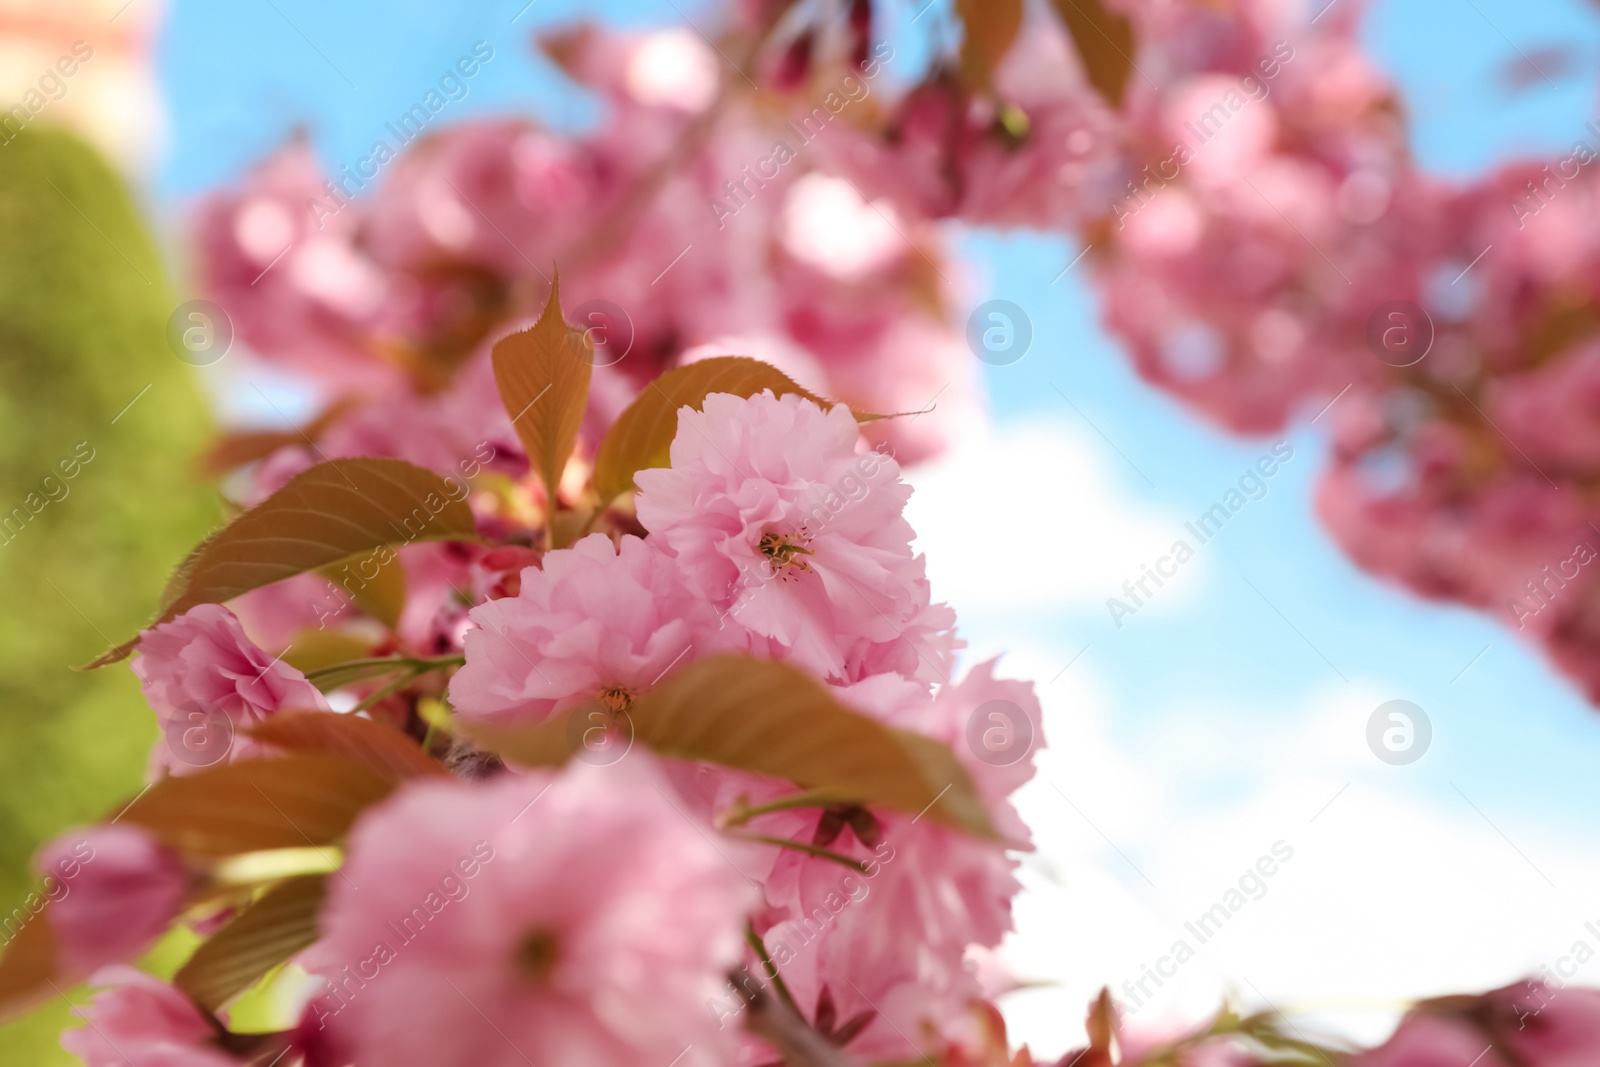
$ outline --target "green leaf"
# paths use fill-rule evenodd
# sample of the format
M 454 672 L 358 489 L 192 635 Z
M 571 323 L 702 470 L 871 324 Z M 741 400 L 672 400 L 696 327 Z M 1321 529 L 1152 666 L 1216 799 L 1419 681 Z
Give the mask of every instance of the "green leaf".
M 317 915 L 325 896 L 328 874 L 299 876 L 277 883 L 202 945 L 174 978 L 174 984 L 207 1010 L 214 1012 L 235 996 L 247 990 L 270 971 L 316 941 L 318 934 Z
M 634 702 L 626 712 L 635 740 L 664 756 L 711 763 L 788 780 L 837 802 L 878 806 L 928 817 L 986 838 L 996 835 L 970 777 L 946 746 L 931 739 L 882 724 L 843 705 L 807 673 L 785 664 L 739 655 L 719 655 L 680 668 Z M 593 702 L 531 726 L 493 727 L 458 717 L 458 730 L 505 759 L 527 766 L 561 766 L 573 753 L 575 739 L 595 707 Z
M 554 516 L 557 487 L 574 447 L 587 405 L 593 362 L 592 342 L 586 332 L 572 328 L 562 317 L 557 277 L 542 316 L 533 327 L 504 337 L 492 346 L 492 364 L 499 394 L 528 456 L 531 468 L 540 474 L 547 492 L 547 515 Z
M 393 546 L 425 541 L 477 539 L 473 514 L 464 499 L 453 499 L 451 487 L 435 473 L 397 459 L 357 458 L 321 463 L 294 477 L 281 489 L 206 539 L 181 564 L 162 597 L 162 610 L 151 626 L 170 620 L 199 604 L 221 603 L 246 592 L 362 554 L 376 566 Z M 86 670 L 120 661 L 130 654 L 140 638 L 135 637 L 88 664 Z
M 355 715 L 315 711 L 282 711 L 247 731 L 252 738 L 291 752 L 329 754 L 347 759 L 394 782 L 423 777 L 449 777 L 441 763 L 426 754 L 417 742 L 394 727 Z
M 327 845 L 339 842 L 362 811 L 387 797 L 397 785 L 395 776 L 381 774 L 354 760 L 324 753 L 299 753 L 279 758 L 252 759 L 205 769 L 189 776 L 162 778 L 124 810 L 121 819 L 151 831 L 160 841 L 201 864 L 246 852 Z
M 960 56 L 962 73 L 970 86 L 992 87 L 993 75 L 1017 38 L 1023 19 L 1023 0 L 957 0 L 956 6 L 964 27 L 964 33 Z
M 1136 46 L 1132 22 L 1125 16 L 1107 8 L 1103 0 L 1052 0 L 1054 8 L 1068 30 L 1089 82 L 1113 108 L 1121 108 L 1128 79 L 1133 69 L 1133 56 Z
M 635 488 L 633 478 L 637 470 L 670 465 L 670 446 L 678 428 L 678 412 L 685 405 L 700 411 L 707 395 L 724 392 L 746 398 L 768 389 L 776 396 L 797 394 L 829 409 L 834 403 L 807 391 L 772 365 L 749 357 L 724 356 L 705 359 L 666 372 L 647 385 L 611 427 L 596 454 L 593 482 L 603 503 Z M 857 412 L 855 419 L 863 423 L 890 416 Z

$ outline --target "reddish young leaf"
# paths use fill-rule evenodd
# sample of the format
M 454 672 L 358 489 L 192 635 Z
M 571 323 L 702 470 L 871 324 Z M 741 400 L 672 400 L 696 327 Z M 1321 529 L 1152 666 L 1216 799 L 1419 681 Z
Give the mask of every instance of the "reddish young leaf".
M 42 911 L 31 916 L 13 935 L 0 959 L 0 1020 L 7 1020 L 65 989 L 62 982 L 71 983 L 70 979 L 58 980 L 56 970 L 55 939 L 45 915 Z
M 1089 82 L 1113 108 L 1121 107 L 1128 78 L 1133 69 L 1133 57 L 1136 45 L 1132 23 L 1126 16 L 1108 8 L 1103 0 L 1053 0 L 1053 6 L 1068 30 Z
M 406 779 L 449 775 L 442 764 L 426 754 L 417 742 L 397 729 L 382 723 L 352 715 L 314 711 L 282 711 L 248 730 L 249 735 L 257 740 L 291 752 L 328 754 L 345 758 L 397 783 Z
M 216 478 L 248 463 L 263 459 L 282 448 L 317 442 L 331 425 L 350 411 L 354 405 L 346 398 L 334 402 L 303 428 L 283 431 L 244 431 L 225 434 L 216 439 L 200 458 L 198 464 L 200 475 L 209 478 Z
M 367 553 L 330 564 L 317 571 L 323 578 L 346 591 L 356 607 L 392 630 L 397 624 L 406 602 L 407 590 L 406 570 L 398 556 L 380 564 L 375 560 L 367 561 Z M 353 575 L 348 572 L 349 567 L 359 568 L 362 573 Z
M 221 603 L 243 593 L 367 552 L 379 563 L 395 546 L 421 541 L 477 539 L 472 510 L 443 479 L 429 471 L 397 459 L 356 458 L 325 462 L 300 473 L 275 493 L 202 542 L 179 567 L 163 594 L 160 614 L 151 626 L 171 619 L 202 603 Z M 124 660 L 138 642 L 137 636 L 87 664 L 88 669 Z
M 679 669 L 635 701 L 626 714 L 634 739 L 664 756 L 708 762 L 788 780 L 837 802 L 883 807 L 928 817 L 983 837 L 996 836 L 984 806 L 967 772 L 944 745 L 920 735 L 890 727 L 843 705 L 805 672 L 781 663 L 734 654 L 709 657 Z M 559 766 L 572 756 L 593 703 L 529 726 L 505 728 L 460 721 L 461 731 L 503 758 L 528 766 Z
M 201 864 L 250 851 L 327 845 L 339 841 L 363 810 L 387 797 L 398 781 L 349 758 L 321 753 L 298 753 L 284 757 L 246 760 L 205 769 L 190 776 L 166 778 L 154 784 L 127 807 L 120 819 L 149 830 L 164 843 Z
M 593 481 L 602 501 L 610 500 L 634 488 L 633 475 L 640 469 L 669 466 L 669 448 L 678 429 L 678 410 L 686 405 L 699 411 L 709 393 L 727 393 L 747 398 L 768 389 L 776 396 L 798 394 L 828 409 L 834 403 L 807 391 L 772 365 L 749 357 L 725 356 L 709 358 L 666 372 L 647 385 L 611 427 L 596 454 Z M 857 412 L 856 421 L 865 423 L 890 416 Z
M 317 874 L 289 878 L 273 886 L 202 945 L 174 978 L 174 984 L 207 1010 L 214 1012 L 235 996 L 247 990 L 271 970 L 316 941 L 318 934 L 317 917 L 325 895 L 328 874 Z
M 309 675 L 346 664 L 353 660 L 363 660 L 370 657 L 374 647 L 373 638 L 369 635 L 360 635 L 331 627 L 316 629 L 306 627 L 298 631 L 280 660 Z M 326 693 L 334 686 L 318 685 Z
M 532 328 L 506 336 L 493 345 L 492 364 L 501 400 L 527 453 L 531 468 L 541 476 L 548 495 L 549 513 L 553 515 L 557 487 L 575 444 L 586 408 L 594 358 L 589 335 L 568 325 L 562 317 L 557 277 L 542 316 Z
M 956 5 L 964 27 L 964 33 L 960 56 L 962 72 L 969 85 L 991 87 L 994 73 L 1017 38 L 1023 19 L 1023 0 L 958 0 Z

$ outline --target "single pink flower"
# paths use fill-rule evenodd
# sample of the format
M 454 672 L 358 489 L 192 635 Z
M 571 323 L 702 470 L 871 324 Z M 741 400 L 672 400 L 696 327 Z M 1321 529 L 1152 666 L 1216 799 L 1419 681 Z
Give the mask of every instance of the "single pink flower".
M 826 843 L 829 849 L 863 862 L 866 870 L 858 874 L 833 863 L 785 850 L 765 884 L 767 907 L 757 925 L 770 956 L 809 1020 L 821 1022 L 830 1003 L 839 1026 L 860 1018 L 859 1028 L 847 1051 L 872 1063 L 909 1061 L 939 1047 L 937 1038 L 980 991 L 977 968 L 966 961 L 970 946 L 993 948 L 1012 927 L 1011 903 L 1020 887 L 1012 873 L 1017 864 L 1001 847 L 927 820 L 879 811 L 871 845 L 863 844 L 850 828 Z M 726 991 L 721 1002 L 736 1010 Z
M 143 693 L 161 722 L 162 734 L 151 754 L 151 775 L 188 773 L 227 759 L 237 759 L 259 751 L 259 746 L 241 735 L 242 729 L 284 709 L 329 710 L 327 701 L 302 673 L 251 643 L 233 612 L 217 604 L 202 604 L 171 621 L 144 632 L 132 668 L 141 679 Z
M 873 1060 L 898 1062 L 935 1049 L 983 986 L 973 950 L 994 948 L 1012 926 L 1011 903 L 1019 887 L 1013 873 L 1017 862 L 1002 848 L 913 813 L 795 808 L 755 816 L 743 830 L 821 847 L 864 863 L 862 874 L 796 850 L 731 841 L 722 846 L 731 863 L 762 885 L 764 906 L 753 921 L 773 960 L 809 1021 L 843 1038 L 848 1053 Z M 975 667 L 964 681 L 932 695 L 911 679 L 887 673 L 836 690 L 837 697 L 870 717 L 947 743 L 970 772 L 999 832 L 1010 841 L 1026 843 L 1027 832 L 1007 796 L 1032 774 L 1032 753 L 1043 745 L 1037 703 L 1028 684 L 994 678 L 992 661 Z M 795 793 L 792 785 L 716 767 L 674 763 L 668 767 L 686 808 L 708 819 Z M 728 1024 L 743 1017 L 741 998 L 728 986 L 712 1008 Z M 750 973 L 759 980 L 759 964 L 750 961 Z
M 100 988 L 89 1003 L 74 1010 L 88 1023 L 85 1027 L 62 1032 L 61 1043 L 66 1050 L 82 1058 L 86 1067 L 238 1067 L 240 1062 L 211 1043 L 218 1033 L 193 1003 L 173 986 L 128 966 L 114 966 L 96 972 L 90 983 Z
M 77 976 L 86 975 L 105 964 L 122 962 L 140 954 L 178 917 L 190 879 L 177 855 L 157 842 L 150 833 L 132 826 L 105 825 L 69 832 L 44 845 L 36 856 L 35 868 L 58 880 L 49 888 L 55 899 L 44 911 L 55 938 L 57 957 L 64 971 Z
M 685 591 L 673 562 L 638 537 L 624 536 L 616 546 L 604 534 L 592 534 L 570 548 L 545 553 L 541 566 L 522 570 L 518 595 L 482 603 L 469 614 L 476 627 L 465 635 L 466 664 L 451 678 L 451 703 L 464 716 L 492 719 L 538 718 L 598 697 L 620 708 L 671 669 L 722 641 L 711 609 Z
M 1035 775 L 1035 754 L 1045 747 L 1041 708 L 1032 682 L 994 677 L 998 660 L 989 660 L 972 667 L 960 682 L 941 686 L 931 707 L 918 724 L 896 723 L 929 735 L 949 746 L 971 776 L 998 832 L 1010 843 L 1023 847 L 1031 842 L 1029 829 L 1011 802 L 1010 796 Z
M 794 394 L 778 398 L 766 392 L 746 399 L 726 394 L 708 395 L 702 412 L 683 407 L 671 452 L 671 467 L 639 471 L 638 516 L 665 553 L 675 559 L 691 592 L 719 609 L 727 626 L 747 634 L 754 649 L 788 657 L 831 681 L 852 681 L 871 672 L 867 664 L 898 643 L 917 675 L 940 677 L 948 671 L 934 634 L 907 632 L 930 606 L 923 560 L 911 552 L 912 529 L 901 514 L 910 493 L 893 458 L 859 449 L 861 440 L 851 413 L 841 404 L 826 410 Z
M 325 978 L 325 992 L 311 1002 L 306 1028 L 324 1026 L 355 1062 L 408 1067 L 526 1067 L 526 1063 L 617 1065 L 726 1062 L 735 1030 L 720 1031 L 706 1007 L 740 957 L 741 931 L 755 895 L 745 880 L 670 800 L 670 789 L 647 755 L 636 752 L 611 768 L 574 764 L 558 776 L 512 774 L 477 786 L 451 782 L 414 785 L 362 817 L 352 832 L 344 875 L 332 881 L 321 923 L 325 938 L 307 965 Z

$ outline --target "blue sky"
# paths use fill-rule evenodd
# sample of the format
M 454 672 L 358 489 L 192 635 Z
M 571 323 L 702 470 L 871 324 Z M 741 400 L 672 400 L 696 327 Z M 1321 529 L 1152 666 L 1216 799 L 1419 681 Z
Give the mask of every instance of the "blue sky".
M 1469 611 L 1424 602 L 1372 580 L 1345 560 L 1312 516 L 1310 493 L 1326 442 L 1309 422 L 1311 410 L 1286 435 L 1296 451 L 1270 488 L 1203 548 L 1192 590 L 1115 628 L 1102 602 L 1132 573 L 1107 563 L 1100 593 L 1045 607 L 964 609 L 964 625 L 979 647 L 1028 646 L 1027 666 L 1054 674 L 1082 650 L 1067 679 L 1074 699 L 1046 696 L 1052 734 L 1072 742 L 1092 717 L 1108 749 L 1161 781 L 1160 799 L 1145 816 L 1121 818 L 1148 798 L 1119 795 L 1115 783 L 1068 803 L 1035 794 L 1027 806 L 1051 852 L 1031 875 L 1056 862 L 1070 909 L 1077 885 L 1112 914 L 1183 910 L 1140 872 L 1171 871 L 1189 895 L 1190 835 L 1204 833 L 1219 870 L 1245 865 L 1272 840 L 1226 814 L 1281 795 L 1266 779 L 1307 781 L 1306 810 L 1276 812 L 1291 833 L 1329 834 L 1317 806 L 1347 781 L 1338 803 L 1372 820 L 1400 810 L 1461 834 L 1464 871 L 1514 869 L 1516 880 L 1477 900 L 1470 875 L 1459 880 L 1460 906 L 1398 949 L 1418 958 L 1449 944 L 1447 924 L 1475 915 L 1474 935 L 1427 966 L 1409 968 L 1396 994 L 1431 992 L 1434 982 L 1507 982 L 1563 945 L 1561 931 L 1531 931 L 1518 907 L 1577 916 L 1576 886 L 1594 872 L 1559 873 L 1600 842 L 1600 718 L 1503 626 Z M 405 109 L 447 64 L 481 38 L 497 50 L 453 116 L 533 110 L 550 125 L 572 127 L 593 120 L 592 104 L 524 50 L 528 30 L 583 14 L 654 26 L 683 21 L 671 1 L 637 3 L 506 2 L 325 4 L 299 0 L 250 0 L 228 5 L 175 0 L 164 36 L 160 63 L 171 123 L 170 151 L 154 185 L 163 210 L 231 177 L 303 125 L 332 164 L 363 154 L 389 118 Z M 1153 529 L 1172 531 L 1210 506 L 1273 442 L 1223 436 L 1141 382 L 1103 331 L 1081 268 L 1051 284 L 1079 250 L 1064 238 L 977 232 L 957 235 L 979 281 L 973 301 L 999 296 L 1023 306 L 1034 323 L 1034 348 L 1017 365 L 984 368 L 997 425 L 1057 431 L 1096 463 L 1113 508 L 1139 513 Z M 1511 156 L 1554 152 L 1570 145 L 1593 110 L 1600 31 L 1595 9 L 1576 0 L 1379 0 L 1363 23 L 1367 47 L 1400 83 L 1423 164 L 1442 174 L 1467 177 Z M 1218 965 L 1222 988 L 1292 989 L 1296 973 L 1271 957 L 1312 924 L 1339 929 L 1309 885 L 1293 889 L 1288 873 L 1253 947 Z M 1451 857 L 1363 866 L 1359 825 L 1321 853 L 1349 882 L 1347 898 L 1378 881 L 1421 926 L 1455 882 L 1434 877 Z M 1329 755 L 1360 734 L 1376 703 L 1399 697 L 1419 704 L 1433 721 L 1433 745 L 1421 762 L 1401 768 Z M 1057 937 L 1077 951 L 1083 969 L 1133 967 L 1080 926 L 1026 926 L 1039 943 Z M 1499 86 L 1500 69 L 1526 53 L 1554 76 L 1512 96 Z M 1018 1011 L 1017 1023 L 1041 1041 L 1055 1036 L 1044 1009 Z M 1235 733 L 1239 767 L 1194 736 Z M 1066 492 L 1047 465 L 1035 473 L 1038 493 Z M 1073 989 L 1122 974 L 1051 975 Z M 1070 517 L 1078 530 L 1111 520 L 1088 507 Z M 1039 567 L 1053 567 L 1054 535 L 1039 533 Z M 1194 900 L 1215 897 L 1218 885 L 1197 872 Z M 1099 581 L 1092 559 L 1067 564 Z M 1313 837 L 1299 871 L 1319 862 Z M 1392 930 L 1367 946 L 1381 957 Z M 1487 958 L 1481 975 L 1462 961 Z M 1383 908 L 1380 896 L 1350 907 Z

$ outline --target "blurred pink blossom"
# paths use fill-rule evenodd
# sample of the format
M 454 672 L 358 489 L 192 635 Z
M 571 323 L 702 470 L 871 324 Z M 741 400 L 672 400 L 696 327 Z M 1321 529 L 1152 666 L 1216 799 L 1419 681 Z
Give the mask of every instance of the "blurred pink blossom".
M 125 965 L 100 969 L 90 981 L 98 990 L 89 1003 L 74 1010 L 88 1025 L 63 1032 L 60 1043 L 66 1050 L 83 1059 L 86 1067 L 240 1067 L 243 1061 L 223 1052 L 215 1040 L 219 1035 L 187 996 L 168 984 Z
M 522 1067 L 527 1063 L 667 1064 L 691 1046 L 683 1063 L 721 1063 L 735 1032 L 719 1030 L 705 1006 L 739 956 L 744 915 L 753 898 L 748 883 L 673 806 L 649 757 L 637 752 L 613 767 L 574 764 L 559 775 L 509 775 L 483 785 L 444 783 L 412 786 L 362 817 L 352 833 L 344 878 L 334 880 L 322 922 L 325 936 L 311 965 L 328 983 L 308 1009 L 356 1059 L 396 1065 Z
M 35 860 L 39 870 L 64 872 L 69 864 L 77 866 L 72 878 L 63 877 L 64 893 L 49 905 L 45 913 L 55 938 L 57 958 L 64 974 L 81 977 L 107 964 L 131 960 L 148 948 L 179 914 L 189 886 L 189 875 L 177 855 L 157 842 L 149 832 L 132 826 L 105 825 L 69 832 L 42 846 Z

